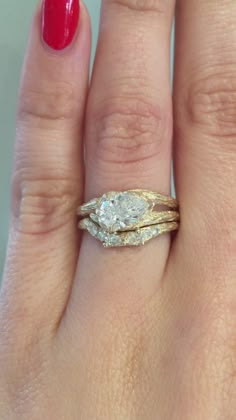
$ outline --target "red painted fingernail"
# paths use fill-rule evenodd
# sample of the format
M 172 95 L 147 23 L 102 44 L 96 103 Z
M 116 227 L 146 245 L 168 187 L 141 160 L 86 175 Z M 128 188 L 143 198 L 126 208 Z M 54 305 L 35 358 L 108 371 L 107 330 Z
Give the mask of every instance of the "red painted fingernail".
M 42 17 L 42 33 L 44 41 L 52 48 L 56 50 L 61 50 L 67 47 L 72 41 L 75 35 L 77 28 L 79 20 L 80 10 L 79 0 L 44 0 L 43 4 Z

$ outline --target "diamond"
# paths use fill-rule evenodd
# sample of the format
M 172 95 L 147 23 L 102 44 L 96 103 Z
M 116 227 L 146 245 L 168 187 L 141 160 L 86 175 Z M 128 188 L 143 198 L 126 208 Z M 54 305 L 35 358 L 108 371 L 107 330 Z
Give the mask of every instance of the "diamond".
M 97 237 L 98 237 L 98 238 L 101 242 L 105 242 L 107 240 L 107 236 L 108 236 L 107 232 L 102 231 L 104 230 L 99 229 Z
M 105 229 L 109 232 L 113 232 L 131 229 L 140 221 L 150 208 L 149 202 L 144 199 L 136 194 L 132 192 L 115 193 L 106 194 L 102 196 L 99 206 L 96 211 L 96 214 L 98 218 L 98 222 L 101 227 Z
M 137 246 L 141 244 L 140 233 L 139 231 L 131 231 L 133 232 L 128 232 L 127 237 L 126 235 L 125 241 L 126 245 L 133 246 Z
M 127 232 L 124 241 L 125 239 L 125 245 L 132 246 L 137 246 L 144 245 L 145 243 L 158 236 L 160 232 L 159 233 L 159 228 L 156 226 L 149 226 L 151 227 L 146 227 L 133 231 Z
M 159 235 L 159 228 L 155 226 L 150 226 L 152 227 L 148 227 L 141 229 L 140 230 L 140 240 L 143 245 L 151 239 Z
M 92 221 L 88 219 L 84 219 L 83 223 L 84 225 L 92 236 L 96 237 L 98 232 L 98 228 Z
M 97 203 L 97 199 L 94 199 L 85 204 L 80 207 L 78 213 L 80 215 L 84 215 L 88 214 L 96 208 Z
M 96 237 L 97 233 L 98 233 L 98 229 L 96 225 L 92 224 L 94 225 L 91 224 L 89 227 L 89 228 L 91 235 Z
M 108 234 L 104 243 L 104 246 L 107 247 L 117 247 L 122 245 L 122 239 L 119 235 L 115 234 Z

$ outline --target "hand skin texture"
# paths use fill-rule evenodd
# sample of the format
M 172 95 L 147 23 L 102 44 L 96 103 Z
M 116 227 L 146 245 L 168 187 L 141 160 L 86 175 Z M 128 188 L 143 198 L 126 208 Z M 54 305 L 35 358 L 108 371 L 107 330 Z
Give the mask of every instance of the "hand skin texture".
M 0 420 L 235 420 L 236 414 L 236 53 L 236 0 L 169 0 L 103 0 L 99 40 L 91 84 L 88 83 L 91 35 L 89 16 L 84 5 L 66 0 L 47 0 L 38 8 L 34 16 L 28 44 L 19 94 L 8 250 L 0 299 Z M 107 191 L 145 188 L 169 195 L 173 138 L 176 188 L 181 212 L 180 231 L 172 237 L 165 235 L 139 248 L 105 249 L 87 234 L 79 234 L 77 227 L 76 208 L 82 201 L 98 196 Z M 176 14 L 176 42 L 174 92 L 172 101 L 170 81 L 170 34 L 174 14 Z

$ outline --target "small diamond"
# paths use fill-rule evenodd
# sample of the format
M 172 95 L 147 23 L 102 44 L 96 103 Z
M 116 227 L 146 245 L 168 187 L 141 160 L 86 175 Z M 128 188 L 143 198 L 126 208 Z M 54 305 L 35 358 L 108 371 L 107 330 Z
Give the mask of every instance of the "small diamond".
M 141 220 L 150 207 L 150 204 L 146 200 L 134 193 L 128 192 L 122 193 L 113 193 L 108 196 L 106 194 L 102 197 L 99 208 L 95 211 L 98 218 L 99 225 L 105 229 L 110 232 L 114 232 L 131 228 L 138 222 Z
M 97 204 L 97 199 L 94 199 L 85 204 L 81 206 L 79 213 L 80 214 L 86 214 L 95 209 Z
M 98 227 L 97 229 L 96 225 L 91 225 L 90 228 L 90 233 L 94 236 L 96 236 L 98 231 Z
M 152 238 L 154 233 L 154 229 L 147 228 L 140 231 L 140 237 L 143 242 L 145 242 Z
M 140 239 L 142 243 L 143 245 L 151 239 L 159 235 L 159 228 L 154 226 L 152 226 L 140 230 Z
M 105 242 L 107 239 L 107 232 L 105 232 L 101 230 L 99 230 L 98 233 L 98 239 L 103 242 Z
M 126 238 L 126 244 L 128 245 L 137 246 L 141 244 L 140 237 L 140 233 L 139 231 L 135 231 L 133 232 L 129 232 Z
M 104 243 L 104 245 L 108 247 L 108 246 L 112 247 L 121 246 L 122 244 L 122 240 L 118 235 L 112 234 L 108 234 Z
M 96 237 L 98 232 L 98 228 L 93 222 L 88 219 L 86 219 L 85 222 L 85 226 L 86 226 L 88 230 L 91 235 Z
M 126 237 L 125 242 L 126 245 L 135 246 L 143 245 L 150 240 L 155 237 L 159 235 L 159 229 L 156 227 L 152 226 L 150 227 L 142 228 L 136 231 L 128 232 Z

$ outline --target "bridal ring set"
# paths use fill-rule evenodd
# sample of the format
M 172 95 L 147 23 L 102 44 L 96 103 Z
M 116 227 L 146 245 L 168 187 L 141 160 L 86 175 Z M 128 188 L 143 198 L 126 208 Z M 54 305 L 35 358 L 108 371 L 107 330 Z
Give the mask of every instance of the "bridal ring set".
M 174 198 L 162 195 L 151 191 L 137 189 L 121 192 L 109 192 L 98 198 L 93 199 L 79 207 L 78 212 L 80 219 L 79 224 L 79 228 L 87 231 L 95 238 L 101 242 L 106 247 L 139 246 L 162 234 L 178 230 L 179 224 L 179 218 L 178 203 Z

